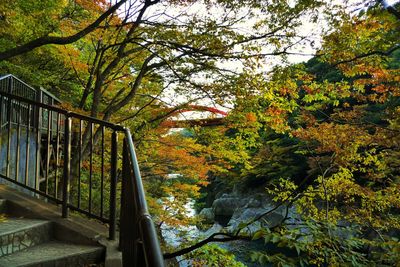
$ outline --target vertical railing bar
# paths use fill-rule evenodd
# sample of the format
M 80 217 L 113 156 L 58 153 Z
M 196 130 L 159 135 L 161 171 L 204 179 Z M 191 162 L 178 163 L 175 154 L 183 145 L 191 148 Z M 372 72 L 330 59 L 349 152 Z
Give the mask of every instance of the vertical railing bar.
M 41 133 L 42 115 L 42 108 L 38 107 L 36 109 L 36 120 L 34 124 L 36 127 L 36 159 L 35 180 L 35 189 L 39 191 L 40 184 L 40 180 L 39 182 L 40 176 L 40 159 L 41 139 Z M 42 103 L 42 95 L 41 91 L 38 91 L 37 100 L 37 102 Z
M 79 155 L 77 156 L 79 157 L 78 162 L 78 201 L 78 208 L 80 208 L 81 204 L 81 174 L 82 156 L 82 138 L 83 124 L 81 119 L 79 122 L 79 142 L 78 147 L 79 145 L 78 151 Z
M 19 103 L 15 103 L 15 107 L 17 119 L 17 123 L 16 144 L 16 148 L 15 167 L 15 180 L 18 181 L 19 175 L 19 170 L 20 152 L 20 146 L 21 128 L 21 102 L 17 102 Z M 18 110 L 17 112 L 17 108 L 18 106 Z
M 45 180 L 45 191 L 47 195 L 48 193 L 49 181 L 49 177 L 50 157 L 51 149 L 50 151 L 51 133 L 52 135 L 51 131 L 52 123 L 51 125 L 52 117 L 52 112 L 49 110 L 47 110 L 47 135 L 46 154 L 46 161 Z
M 9 98 L 8 105 L 7 109 L 8 109 L 7 117 L 8 123 L 7 127 L 8 126 L 7 145 L 7 151 L 6 170 L 6 176 L 9 177 L 10 177 L 10 161 L 10 156 L 11 150 L 10 152 L 11 138 L 11 128 L 12 118 L 11 114 L 12 104 L 12 100 L 13 99 Z M 13 81 L 10 76 L 8 87 L 8 93 L 11 94 L 12 94 L 12 89 Z
M 0 95 L 0 126 L 2 126 L 4 113 L 3 112 L 3 105 L 4 105 L 3 103 L 4 99 L 3 95 Z M 2 129 L 1 127 L 0 129 Z
M 55 112 L 50 110 L 51 114 L 52 114 L 51 119 L 52 117 L 51 122 L 51 137 L 53 133 L 53 112 Z M 54 101 L 52 97 L 51 100 L 51 106 L 54 106 Z
M 55 164 L 55 168 L 54 189 L 54 197 L 57 198 L 58 194 L 58 175 L 59 159 L 59 155 L 60 137 L 60 120 L 61 114 L 59 113 L 57 113 L 56 137 L 55 159 L 56 160 Z
M 92 122 L 88 125 L 90 125 L 90 157 L 89 176 L 89 205 L 88 210 L 90 214 L 92 210 L 92 186 L 93 176 L 92 178 L 93 172 L 93 139 L 94 125 Z
M 9 85 L 8 83 L 9 87 L 8 90 L 9 94 L 12 94 L 13 80 L 13 79 L 14 78 L 10 77 L 9 81 Z
M 8 123 L 8 125 L 7 144 L 6 170 L 6 176 L 10 178 L 10 166 L 11 148 L 11 133 L 12 117 L 11 113 L 12 105 L 12 100 L 13 99 L 9 98 L 8 105 L 8 114 L 7 112 L 8 118 L 7 117 Z
M 110 202 L 109 219 L 110 223 L 109 230 L 109 239 L 111 240 L 115 240 L 116 236 L 116 195 L 117 173 L 117 166 L 118 160 L 117 156 L 118 150 L 117 145 L 118 147 L 118 135 L 116 131 L 113 131 L 112 135 L 111 146 L 111 159 L 110 188 Z
M 104 150 L 105 143 L 104 145 L 105 139 L 105 130 L 104 126 L 101 126 L 101 149 L 101 173 L 100 198 L 100 217 L 103 217 L 104 209 L 103 204 L 104 206 L 104 160 L 105 148 Z
M 0 148 L 2 147 L 3 139 L 2 141 L 3 137 L 3 115 L 4 117 L 3 108 L 3 103 L 4 99 L 2 95 L 0 97 Z M 1 163 L 0 167 L 0 171 L 1 171 L 2 165 Z
M 29 103 L 28 106 L 27 120 L 26 137 L 26 155 L 25 159 L 26 163 L 25 172 L 25 182 L 24 180 L 25 185 L 28 185 L 29 173 L 29 166 L 30 142 L 30 132 L 31 114 L 31 108 L 33 108 Z
M 71 147 L 71 137 L 72 119 L 67 114 L 65 120 L 64 141 L 64 154 L 63 159 L 64 163 L 63 174 L 63 190 L 62 213 L 62 217 L 67 219 L 68 215 L 69 191 L 70 169 Z

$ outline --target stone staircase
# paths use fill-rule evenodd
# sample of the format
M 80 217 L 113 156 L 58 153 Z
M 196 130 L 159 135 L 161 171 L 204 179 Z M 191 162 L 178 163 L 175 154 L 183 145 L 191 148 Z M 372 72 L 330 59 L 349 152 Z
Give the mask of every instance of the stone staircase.
M 70 266 L 102 266 L 104 262 L 104 258 L 105 248 L 99 245 L 74 243 L 56 238 L 56 232 L 63 231 L 64 235 L 68 236 L 68 230 L 64 228 L 58 229 L 58 225 L 51 221 L 43 219 L 27 218 L 16 216 L 12 205 L 6 200 L 0 198 L 0 267 L 27 266 L 53 267 Z

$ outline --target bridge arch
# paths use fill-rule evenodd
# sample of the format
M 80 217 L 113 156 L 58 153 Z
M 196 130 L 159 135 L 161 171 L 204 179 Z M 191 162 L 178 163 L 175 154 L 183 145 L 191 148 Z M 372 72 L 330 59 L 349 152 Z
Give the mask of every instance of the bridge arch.
M 207 127 L 208 126 L 218 126 L 224 124 L 224 119 L 228 114 L 228 113 L 217 108 L 199 105 L 188 105 L 178 109 L 171 112 L 168 117 L 167 117 L 162 121 L 161 126 L 167 128 L 181 128 L 197 126 Z M 171 118 L 186 112 L 191 112 L 193 111 L 209 112 L 211 113 L 221 115 L 221 117 L 213 118 L 200 119 L 178 120 L 171 119 Z

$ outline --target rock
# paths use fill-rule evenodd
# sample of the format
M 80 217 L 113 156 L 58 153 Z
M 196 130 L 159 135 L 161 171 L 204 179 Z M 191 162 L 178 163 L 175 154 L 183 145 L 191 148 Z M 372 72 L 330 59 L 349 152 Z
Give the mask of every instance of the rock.
M 204 220 L 205 223 L 209 224 L 213 224 L 214 222 L 214 213 L 212 208 L 203 208 L 199 214 L 199 216 L 201 216 Z
M 259 208 L 243 208 L 234 213 L 234 214 L 228 224 L 228 230 L 229 232 L 233 232 L 237 230 L 239 226 L 239 224 L 248 222 L 265 212 L 265 209 Z M 243 230 L 246 232 L 253 232 L 257 230 L 261 227 L 261 224 L 258 222 L 252 224 L 247 228 Z
M 205 209 L 204 208 L 200 214 L 209 222 L 211 222 L 211 218 L 223 226 L 228 226 L 228 231 L 234 231 L 238 228 L 239 224 L 249 222 L 255 218 L 256 218 L 268 211 L 274 209 L 275 205 L 270 196 L 264 193 L 257 192 L 253 193 L 240 194 L 239 192 L 233 192 L 229 194 L 223 192 L 219 198 L 213 201 L 212 208 Z M 256 222 L 243 229 L 244 232 L 253 233 L 262 227 L 271 227 L 281 223 L 286 214 L 286 206 L 281 206 L 262 218 L 259 222 Z M 293 220 L 299 219 L 299 217 L 293 206 L 289 210 L 289 222 Z
M 257 208 L 261 206 L 261 201 L 260 201 L 256 199 L 250 199 L 247 205 L 246 204 L 247 208 Z
M 266 219 L 266 224 L 268 227 L 272 227 L 277 225 L 281 223 L 284 218 L 284 215 L 281 214 L 276 212 L 273 212 L 264 217 L 265 221 Z
M 253 208 L 249 208 L 247 204 L 245 207 L 236 210 L 228 224 L 229 231 L 234 231 L 238 229 L 240 223 L 247 223 L 262 215 L 273 208 L 273 206 L 266 205 Z M 286 209 L 285 207 L 281 207 L 265 216 L 260 220 L 251 224 L 247 227 L 241 231 L 248 233 L 253 233 L 262 227 L 272 227 L 282 222 L 285 215 Z M 290 208 L 289 213 L 293 212 Z
M 223 229 L 223 226 L 219 225 L 221 224 L 215 223 L 213 226 L 206 231 L 202 232 L 201 234 L 204 238 L 208 237 L 213 234 L 219 232 Z
M 223 193 L 219 198 L 223 199 L 228 198 L 232 198 L 232 196 L 226 193 Z
M 220 198 L 215 200 L 213 203 L 212 208 L 215 215 L 222 216 L 232 216 L 236 210 L 237 209 L 244 206 L 246 202 L 246 199 L 234 197 L 223 197 L 225 198 Z

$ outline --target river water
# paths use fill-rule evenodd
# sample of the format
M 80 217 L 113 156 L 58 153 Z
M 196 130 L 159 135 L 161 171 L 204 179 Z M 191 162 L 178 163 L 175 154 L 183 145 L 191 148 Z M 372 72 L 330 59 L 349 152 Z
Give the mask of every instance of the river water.
M 178 229 L 174 227 L 164 224 L 161 229 L 164 240 L 170 245 L 174 247 L 178 247 L 180 245 L 185 244 L 188 238 L 192 239 L 197 239 L 202 240 L 214 233 L 220 231 L 223 227 L 216 222 L 211 228 L 205 231 L 200 230 L 195 226 L 181 227 Z M 235 255 L 237 260 L 243 263 L 249 267 L 262 267 L 259 264 L 251 262 L 249 255 L 249 251 L 259 250 L 264 248 L 263 242 L 253 241 L 252 242 L 242 241 L 238 241 L 224 242 L 220 243 L 216 243 L 222 248 L 227 250 L 231 252 Z M 192 200 L 186 204 L 187 216 L 195 216 L 196 212 L 194 208 L 194 201 Z M 182 258 L 184 257 L 176 257 L 180 267 L 187 267 L 191 266 L 189 261 Z M 183 236 L 180 233 L 185 232 Z

